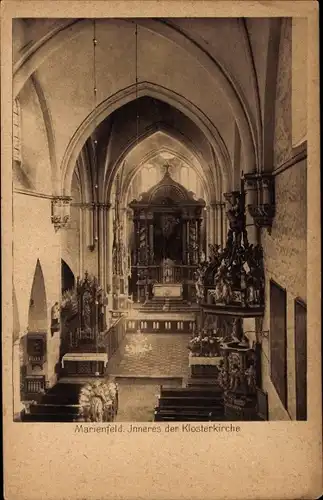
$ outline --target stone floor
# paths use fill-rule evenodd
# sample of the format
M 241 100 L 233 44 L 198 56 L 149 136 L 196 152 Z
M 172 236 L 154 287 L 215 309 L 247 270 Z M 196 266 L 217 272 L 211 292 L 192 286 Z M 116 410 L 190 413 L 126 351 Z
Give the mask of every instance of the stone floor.
M 118 414 L 116 418 L 116 422 L 153 422 L 154 411 L 157 401 L 157 397 L 160 391 L 160 385 L 156 379 L 136 379 L 136 380 L 124 378 L 122 379 L 117 379 L 119 391 L 119 407 Z M 181 386 L 181 383 L 179 379 L 175 380 L 164 380 L 162 383 L 168 386 Z
M 184 334 L 145 334 L 143 344 L 139 343 L 139 347 L 143 345 L 150 346 L 152 350 L 142 353 L 130 354 L 127 350 L 128 346 L 136 351 L 138 334 L 127 334 L 122 344 L 108 364 L 107 375 L 115 376 L 119 387 L 119 409 L 116 421 L 123 422 L 153 422 L 153 415 L 161 385 L 174 386 L 182 386 L 183 381 L 188 375 L 188 351 L 187 347 L 190 335 Z
M 139 337 L 137 333 L 126 334 L 124 340 L 118 350 L 109 361 L 106 374 L 107 378 L 115 377 L 119 390 L 119 409 L 116 421 L 121 422 L 149 422 L 153 421 L 154 410 L 161 385 L 170 386 L 182 386 L 188 375 L 188 351 L 187 347 L 190 336 L 189 334 L 149 334 Z M 87 377 L 66 377 L 60 380 L 61 383 L 79 383 L 83 384 L 94 379 Z M 140 353 L 140 348 L 144 345 L 149 346 L 150 350 Z M 126 351 L 128 347 L 133 347 L 136 352 L 132 354 Z M 137 342 L 141 337 L 141 342 Z
M 188 373 L 188 351 L 187 347 L 190 335 L 186 334 L 145 334 L 145 341 L 148 346 L 151 346 L 151 350 L 143 353 L 130 353 L 126 351 L 133 346 L 136 350 L 136 338 L 138 334 L 132 333 L 126 335 L 125 339 L 116 353 L 109 361 L 107 371 L 108 375 L 119 376 L 123 376 L 142 377 L 146 378 L 153 377 L 157 378 L 162 377 L 187 377 Z

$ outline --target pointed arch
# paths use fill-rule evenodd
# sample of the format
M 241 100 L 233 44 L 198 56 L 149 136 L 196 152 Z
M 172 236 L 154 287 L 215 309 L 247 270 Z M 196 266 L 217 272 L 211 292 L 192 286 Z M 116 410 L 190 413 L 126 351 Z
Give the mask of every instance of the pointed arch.
M 254 171 L 257 167 L 257 162 L 254 142 L 244 96 L 238 91 L 228 73 L 213 57 L 194 40 L 190 38 L 175 27 L 165 22 L 165 20 L 151 19 L 144 19 L 123 19 L 124 22 L 134 22 L 146 29 L 166 38 L 184 50 L 196 59 L 201 66 L 208 72 L 222 91 L 228 102 L 237 123 L 241 137 L 248 171 Z M 13 85 L 14 95 L 17 96 L 26 81 L 47 57 L 61 46 L 72 38 L 76 37 L 88 26 L 91 20 L 87 19 L 75 19 L 59 27 L 47 34 L 44 38 L 28 48 L 27 56 L 21 58 L 14 67 L 14 78 Z M 75 164 L 78 155 L 73 159 Z
M 70 290 L 74 288 L 75 282 L 75 277 L 73 272 L 69 265 L 66 263 L 64 259 L 61 259 L 61 273 L 62 293 L 63 293 L 68 290 Z
M 29 331 L 36 332 L 47 332 L 49 324 L 48 321 L 47 300 L 46 293 L 45 282 L 41 265 L 39 259 L 37 261 L 30 296 L 29 308 L 28 317 L 28 327 Z
M 180 111 L 194 122 L 197 127 L 202 131 L 215 151 L 223 177 L 228 176 L 231 169 L 231 159 L 226 147 L 217 129 L 205 114 L 192 103 L 182 96 L 162 86 L 148 82 L 142 82 L 137 85 L 133 85 L 121 90 L 104 101 L 86 118 L 77 130 L 71 140 L 65 152 L 61 166 L 62 174 L 62 188 L 64 195 L 70 196 L 71 182 L 73 173 L 77 159 L 86 141 L 98 125 L 113 112 L 124 105 L 140 97 L 147 96 L 158 99 L 167 103 Z
M 184 146 L 192 155 L 201 166 L 203 174 L 199 170 L 197 173 L 210 199 L 212 198 L 212 191 L 216 192 L 221 187 L 225 189 L 231 182 L 231 175 L 223 180 L 221 171 L 219 172 L 215 164 L 215 172 L 211 172 L 212 168 L 210 167 L 191 141 L 181 133 L 173 128 L 167 127 L 159 123 L 157 127 L 155 124 L 148 129 L 137 139 L 131 142 L 116 161 L 109 172 L 109 176 L 106 182 L 106 201 L 109 203 L 113 181 L 128 155 L 130 154 L 134 147 L 149 139 L 158 133 L 164 133 Z M 125 188 L 127 190 L 134 176 L 144 163 L 152 159 L 158 153 L 155 149 L 144 156 L 135 168 Z M 180 157 L 179 153 L 171 151 L 173 155 Z M 187 163 L 192 163 L 186 158 L 181 158 Z

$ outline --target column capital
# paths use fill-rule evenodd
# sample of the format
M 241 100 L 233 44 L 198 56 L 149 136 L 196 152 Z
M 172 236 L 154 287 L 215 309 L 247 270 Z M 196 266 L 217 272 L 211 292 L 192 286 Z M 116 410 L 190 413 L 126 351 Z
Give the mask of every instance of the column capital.
M 262 172 L 258 173 L 253 173 L 244 175 L 244 180 L 246 188 L 246 203 L 248 211 L 254 222 L 257 227 L 265 227 L 270 229 L 275 215 L 275 192 L 274 194 L 275 187 L 273 174 L 269 172 Z

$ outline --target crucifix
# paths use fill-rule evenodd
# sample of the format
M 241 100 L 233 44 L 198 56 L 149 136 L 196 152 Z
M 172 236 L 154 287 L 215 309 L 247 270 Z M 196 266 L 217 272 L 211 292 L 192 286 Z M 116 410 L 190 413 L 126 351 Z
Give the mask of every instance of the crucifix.
M 165 171 L 165 176 L 170 176 L 169 168 L 170 170 L 170 164 L 168 162 L 164 165 Z

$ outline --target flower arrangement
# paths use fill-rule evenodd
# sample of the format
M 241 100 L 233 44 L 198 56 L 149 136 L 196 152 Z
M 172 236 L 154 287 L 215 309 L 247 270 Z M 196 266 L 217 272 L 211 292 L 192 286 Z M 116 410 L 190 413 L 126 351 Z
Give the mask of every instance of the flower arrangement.
M 118 388 L 115 382 L 97 380 L 83 386 L 80 393 L 79 400 L 80 409 L 79 412 L 79 419 L 88 422 L 110 422 L 114 420 L 118 410 Z
M 62 296 L 61 303 L 61 311 L 63 315 L 68 316 L 72 315 L 72 314 L 77 312 L 78 305 L 77 298 L 76 290 L 75 289 L 72 289 L 65 291 Z
M 191 339 L 189 343 L 188 348 L 193 356 L 199 356 L 214 357 L 219 355 L 219 339 L 213 335 L 206 332 L 202 332 L 201 334 L 197 334 Z

